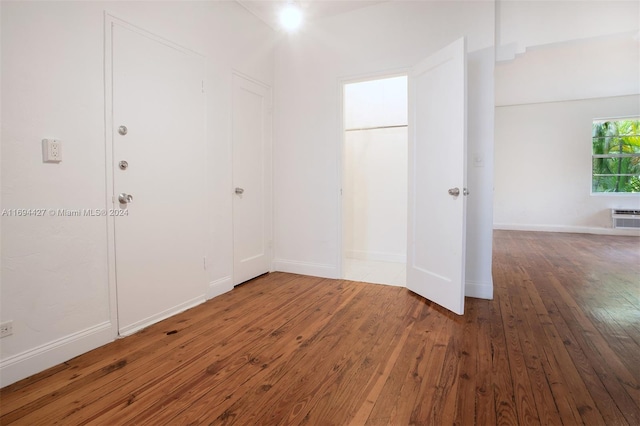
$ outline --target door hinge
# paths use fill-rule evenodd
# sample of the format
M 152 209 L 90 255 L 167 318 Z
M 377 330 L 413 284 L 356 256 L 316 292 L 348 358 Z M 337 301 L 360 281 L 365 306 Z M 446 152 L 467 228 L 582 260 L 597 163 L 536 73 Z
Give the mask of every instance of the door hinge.
M 206 270 L 206 257 L 207 256 L 203 257 L 203 269 Z

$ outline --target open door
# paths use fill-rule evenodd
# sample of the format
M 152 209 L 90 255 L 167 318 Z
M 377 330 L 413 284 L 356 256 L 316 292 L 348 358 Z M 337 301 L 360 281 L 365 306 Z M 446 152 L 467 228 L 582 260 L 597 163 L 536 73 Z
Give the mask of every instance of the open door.
M 462 38 L 417 64 L 411 71 L 409 81 L 409 98 L 410 106 L 408 235 L 407 246 L 407 288 L 424 297 L 460 315 L 464 313 L 466 201 L 466 41 Z

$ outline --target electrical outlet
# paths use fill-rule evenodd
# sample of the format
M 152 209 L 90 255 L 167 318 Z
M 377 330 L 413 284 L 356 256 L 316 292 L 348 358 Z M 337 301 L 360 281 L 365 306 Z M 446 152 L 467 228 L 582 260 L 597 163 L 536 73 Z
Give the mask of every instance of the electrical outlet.
M 6 321 L 8 322 L 1 323 L 0 326 L 0 338 L 1 338 L 12 335 L 13 333 L 13 322 L 11 321 Z
M 61 141 L 54 139 L 42 139 L 43 149 L 43 161 L 51 163 L 58 163 L 62 161 L 61 154 Z

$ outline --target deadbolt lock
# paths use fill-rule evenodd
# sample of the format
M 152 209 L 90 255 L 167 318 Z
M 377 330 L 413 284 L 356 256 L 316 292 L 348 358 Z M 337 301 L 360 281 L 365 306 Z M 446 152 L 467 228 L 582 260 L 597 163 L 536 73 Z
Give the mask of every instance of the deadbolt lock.
M 128 167 L 128 162 L 123 160 L 119 162 L 119 168 L 122 170 L 126 170 Z
M 119 134 L 124 136 L 125 135 L 127 134 L 128 130 L 126 126 L 122 125 L 120 127 L 119 125 L 118 132 Z

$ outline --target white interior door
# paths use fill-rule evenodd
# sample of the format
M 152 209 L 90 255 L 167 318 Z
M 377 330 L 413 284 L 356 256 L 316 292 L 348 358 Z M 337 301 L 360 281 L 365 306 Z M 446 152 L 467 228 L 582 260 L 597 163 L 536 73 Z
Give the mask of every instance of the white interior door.
M 115 217 L 115 258 L 119 334 L 128 334 L 203 301 L 206 290 L 206 277 L 204 269 L 205 202 L 204 169 L 205 148 L 204 141 L 204 120 L 203 67 L 201 58 L 170 43 L 138 30 L 114 24 L 112 28 L 113 181 L 114 207 L 121 215 Z M 132 197 L 129 203 L 118 202 L 119 194 L 126 194 Z
M 410 98 L 409 197 L 407 267 L 407 288 L 458 314 L 464 314 L 466 191 L 466 59 L 464 39 L 460 39 L 424 60 L 412 69 L 409 82 Z
M 269 271 L 271 262 L 271 148 L 271 88 L 235 73 L 233 80 L 232 132 L 233 136 L 233 202 L 234 286 Z

